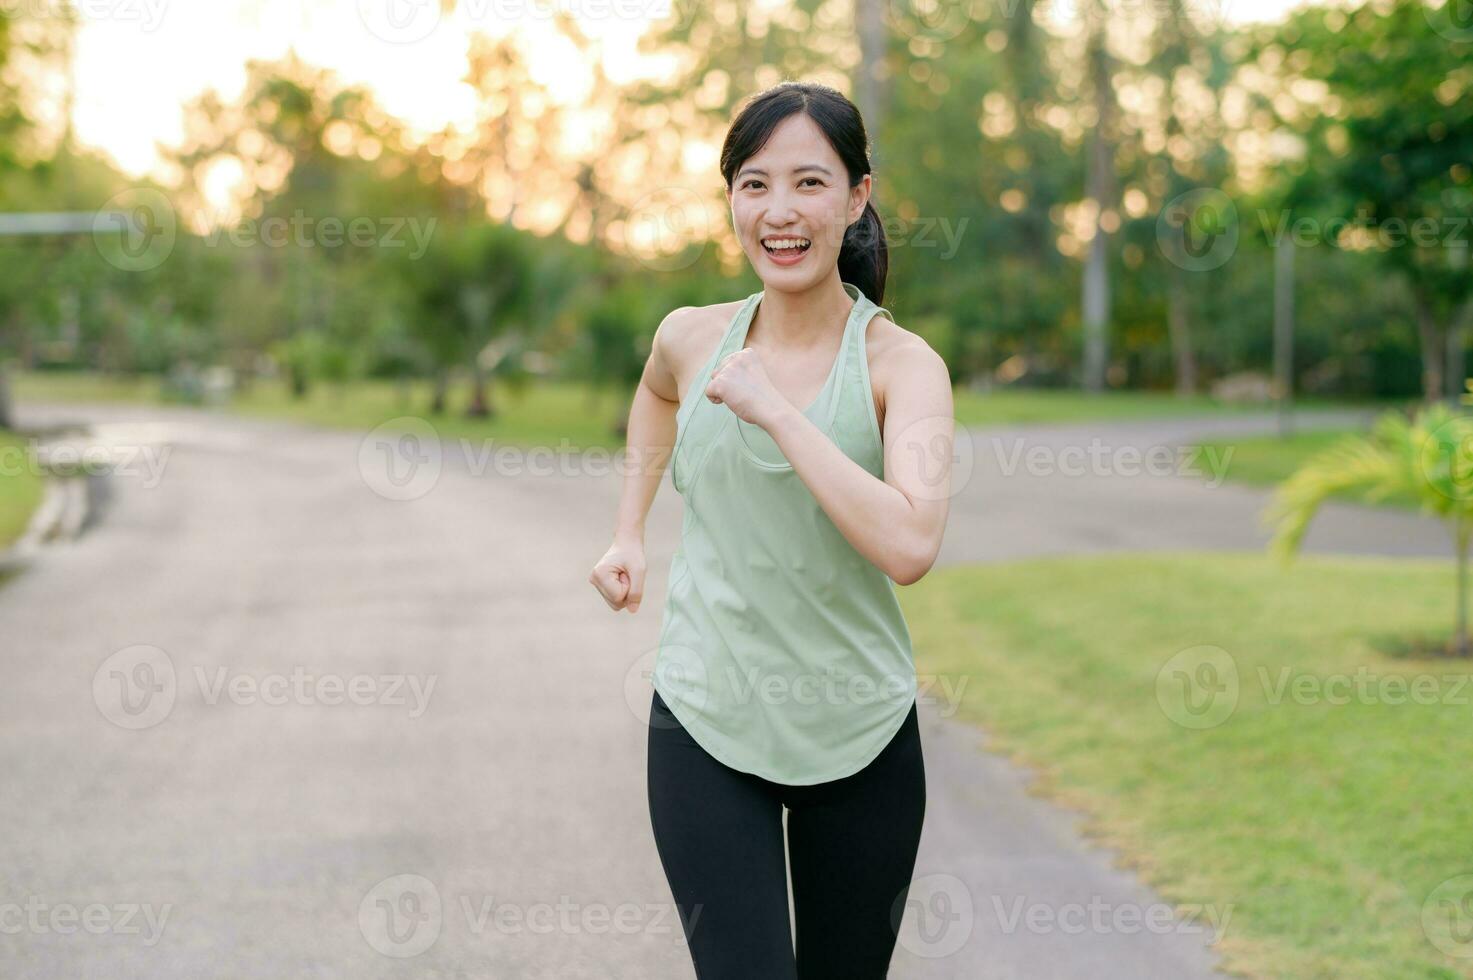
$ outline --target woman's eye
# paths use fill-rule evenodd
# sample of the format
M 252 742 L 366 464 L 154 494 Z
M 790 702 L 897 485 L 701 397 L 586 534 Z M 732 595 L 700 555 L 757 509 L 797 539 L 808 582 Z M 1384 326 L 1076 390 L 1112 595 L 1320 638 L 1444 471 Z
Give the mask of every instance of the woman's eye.
M 808 181 L 812 181 L 816 184 L 821 184 L 820 178 L 813 177 L 805 178 L 804 181 L 799 183 L 805 183 Z
M 761 184 L 759 180 L 751 179 L 746 182 L 743 186 L 743 189 L 751 188 L 755 185 Z

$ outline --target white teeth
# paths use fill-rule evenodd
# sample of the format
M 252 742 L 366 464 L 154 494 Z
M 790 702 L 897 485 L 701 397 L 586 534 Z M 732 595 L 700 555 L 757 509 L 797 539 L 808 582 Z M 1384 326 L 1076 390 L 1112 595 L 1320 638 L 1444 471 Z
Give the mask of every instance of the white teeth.
M 810 244 L 809 240 L 805 238 L 792 238 L 772 239 L 762 239 L 763 244 L 768 247 L 774 249 L 796 248 L 806 246 Z

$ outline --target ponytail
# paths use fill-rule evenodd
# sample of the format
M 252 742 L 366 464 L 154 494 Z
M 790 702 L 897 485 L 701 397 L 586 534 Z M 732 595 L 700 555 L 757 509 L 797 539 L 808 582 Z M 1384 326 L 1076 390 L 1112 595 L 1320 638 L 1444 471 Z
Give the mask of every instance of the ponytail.
M 888 246 L 880 219 L 871 202 L 867 201 L 862 215 L 846 229 L 837 262 L 840 280 L 853 284 L 876 306 L 882 306 L 888 269 Z

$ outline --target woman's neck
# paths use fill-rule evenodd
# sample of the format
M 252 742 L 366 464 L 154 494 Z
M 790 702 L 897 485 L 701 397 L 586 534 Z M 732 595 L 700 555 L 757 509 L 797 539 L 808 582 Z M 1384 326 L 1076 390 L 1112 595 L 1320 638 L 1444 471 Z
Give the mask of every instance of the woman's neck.
M 755 337 L 761 336 L 770 349 L 805 350 L 824 343 L 836 328 L 844 322 L 854 302 L 846 291 L 837 271 L 808 289 L 795 292 L 764 288 L 762 297 L 747 335 L 748 343 Z

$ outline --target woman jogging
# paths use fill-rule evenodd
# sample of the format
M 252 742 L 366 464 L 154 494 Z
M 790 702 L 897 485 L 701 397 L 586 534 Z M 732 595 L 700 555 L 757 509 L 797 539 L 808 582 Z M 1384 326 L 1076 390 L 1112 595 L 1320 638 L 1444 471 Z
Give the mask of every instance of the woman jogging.
M 882 315 L 888 248 L 874 207 L 865 129 L 855 105 L 831 87 L 786 81 L 748 101 L 726 135 L 720 159 L 736 234 L 764 288 L 743 301 L 673 311 L 660 324 L 630 412 L 627 441 L 634 459 L 658 461 L 627 476 L 612 545 L 589 576 L 611 609 L 638 610 L 645 580 L 643 523 L 667 462 L 685 507 L 680 546 L 672 562 L 653 685 L 648 744 L 648 795 L 654 837 L 700 980 L 874 979 L 886 976 L 918 848 L 926 796 L 910 635 L 893 588 L 922 578 L 937 556 L 947 515 L 953 420 L 946 364 L 923 341 Z M 794 909 L 787 907 L 789 862 Z

